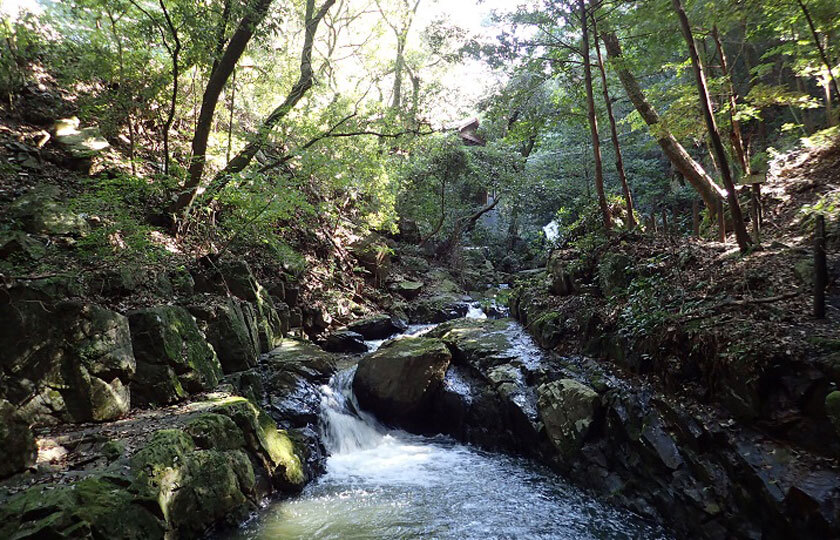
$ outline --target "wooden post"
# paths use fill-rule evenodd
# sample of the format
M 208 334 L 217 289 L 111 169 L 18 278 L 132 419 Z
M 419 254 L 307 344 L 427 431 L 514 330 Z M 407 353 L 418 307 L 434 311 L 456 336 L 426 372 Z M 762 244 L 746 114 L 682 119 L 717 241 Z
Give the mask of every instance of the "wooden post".
M 751 192 L 751 215 L 753 223 L 753 239 L 755 244 L 759 244 L 761 231 L 759 203 L 760 193 L 760 184 L 753 184 Z
M 719 237 L 719 241 L 726 244 L 726 230 L 724 210 L 724 205 L 722 200 L 718 202 L 718 219 Z
M 827 284 L 826 238 L 825 229 L 825 217 L 817 214 L 815 224 L 814 249 L 814 268 L 815 272 L 814 287 L 814 316 L 820 319 L 825 318 L 825 292 Z
M 692 224 L 692 228 L 693 234 L 696 238 L 700 238 L 700 209 L 699 202 L 695 199 L 692 205 L 692 213 L 693 217 Z

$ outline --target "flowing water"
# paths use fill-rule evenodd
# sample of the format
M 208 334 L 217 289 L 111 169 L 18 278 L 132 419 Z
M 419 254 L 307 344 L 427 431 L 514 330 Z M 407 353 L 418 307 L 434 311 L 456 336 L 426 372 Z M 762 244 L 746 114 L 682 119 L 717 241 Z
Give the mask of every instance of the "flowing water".
M 351 384 L 355 367 L 336 374 L 330 384 L 322 388 L 322 433 L 329 455 L 326 474 L 311 484 L 296 498 L 272 503 L 242 528 L 226 538 L 233 539 L 388 539 L 433 538 L 461 539 L 522 538 L 582 539 L 591 538 L 664 538 L 661 530 L 642 521 L 631 514 L 596 501 L 549 471 L 527 460 L 483 451 L 459 444 L 448 438 L 418 436 L 387 428 L 359 408 L 352 393 Z M 408 334 L 418 335 L 428 331 L 432 326 L 410 328 Z

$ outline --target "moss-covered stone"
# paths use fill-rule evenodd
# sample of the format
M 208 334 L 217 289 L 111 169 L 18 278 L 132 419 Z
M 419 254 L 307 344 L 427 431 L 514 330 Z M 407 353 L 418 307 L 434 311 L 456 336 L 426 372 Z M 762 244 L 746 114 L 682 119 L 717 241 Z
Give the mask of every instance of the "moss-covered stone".
M 37 457 L 37 448 L 33 434 L 28 425 L 16 412 L 14 407 L 7 400 L 0 400 L 0 478 L 4 478 L 21 471 L 34 464 Z
M 185 398 L 188 394 L 211 389 L 217 385 L 222 375 L 221 366 L 214 350 L 206 340 L 192 315 L 184 308 L 177 306 L 159 306 L 129 312 L 132 342 L 137 363 L 137 372 L 132 386 L 139 404 L 160 404 L 171 403 Z
M 537 388 L 539 412 L 549 438 L 560 454 L 561 459 L 566 460 L 570 459 L 579 451 L 584 440 L 599 411 L 600 401 L 598 394 L 591 388 L 571 379 L 562 379 L 544 384 Z
M 197 446 L 201 448 L 215 448 L 221 450 L 231 450 L 245 447 L 245 439 L 239 427 L 227 416 L 214 413 L 204 413 L 189 421 L 185 428 L 186 433 L 190 435 Z
M 221 401 L 210 412 L 229 417 L 243 432 L 247 447 L 262 457 L 277 485 L 283 489 L 290 490 L 299 490 L 307 480 L 301 461 L 301 454 L 286 431 L 278 429 L 276 422 L 263 411 L 245 398 L 235 397 Z
M 361 406 L 372 411 L 384 420 L 402 425 L 410 425 L 422 421 L 424 416 L 431 408 L 433 395 L 441 385 L 452 357 L 450 351 L 441 340 L 429 338 L 405 338 L 387 343 L 375 352 L 363 358 L 360 362 L 353 380 L 353 388 Z
M 27 232 L 35 234 L 60 235 L 83 236 L 89 232 L 89 226 L 82 216 L 72 212 L 58 202 L 60 194 L 55 186 L 47 185 L 38 185 L 14 201 L 9 209 L 10 216 L 18 220 Z
M 34 424 L 49 424 L 58 422 L 103 421 L 121 417 L 129 410 L 130 400 L 128 382 L 136 372 L 127 319 L 122 315 L 93 304 L 71 301 L 50 303 L 48 291 L 27 290 L 15 294 L 9 303 L 0 303 L 0 347 L 3 351 L 0 366 L 5 378 L 0 388 L 0 395 L 18 407 L 23 418 Z
M 0 506 L 0 537 L 13 539 L 70 538 L 101 538 L 135 540 L 164 538 L 166 530 L 165 524 L 147 505 L 144 500 L 125 487 L 127 479 L 117 476 L 102 475 L 90 477 L 68 485 L 39 485 L 15 495 Z
M 199 321 L 209 342 L 217 353 L 222 368 L 225 373 L 232 373 L 246 370 L 256 365 L 258 356 L 260 352 L 260 336 L 258 317 L 253 304 L 236 298 L 230 298 L 222 304 L 215 306 L 204 306 L 200 305 L 190 306 L 189 310 Z

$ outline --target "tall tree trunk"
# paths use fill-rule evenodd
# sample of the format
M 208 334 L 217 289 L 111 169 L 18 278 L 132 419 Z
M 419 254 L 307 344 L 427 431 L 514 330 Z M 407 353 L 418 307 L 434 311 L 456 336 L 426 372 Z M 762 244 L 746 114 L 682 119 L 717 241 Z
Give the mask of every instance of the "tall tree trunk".
M 215 111 L 220 94 L 257 27 L 265 17 L 273 0 L 251 0 L 246 7 L 246 12 L 230 39 L 226 48 L 211 74 L 203 95 L 200 111 L 192 144 L 192 155 L 189 171 L 189 176 L 181 194 L 171 208 L 172 213 L 188 210 L 198 193 L 205 165 L 207 147 Z
M 627 180 L 623 160 L 615 119 L 610 98 L 607 79 L 599 42 L 597 28 L 597 22 L 593 14 L 593 31 L 604 98 L 609 121 L 610 122 L 611 136 L 614 148 L 616 160 L 616 168 L 621 182 L 627 210 L 628 218 L 628 225 L 631 229 L 636 227 L 636 223 L 634 215 L 634 207 L 632 197 Z
M 173 22 L 167 9 L 164 0 L 159 0 L 159 4 L 162 10 L 170 33 L 175 43 L 170 47 L 166 41 L 163 41 L 170 54 L 172 66 L 173 87 L 168 111 L 163 132 L 164 158 L 164 174 L 168 175 L 170 170 L 170 133 L 174 120 L 176 112 L 177 99 L 179 88 L 179 56 L 182 46 L 177 29 Z
M 746 229 L 729 165 L 713 113 L 703 68 L 697 50 L 688 19 L 680 0 L 672 0 L 672 4 L 678 16 L 682 32 L 688 47 L 692 62 L 701 105 L 707 127 L 718 162 L 722 178 L 727 191 L 727 198 L 734 227 L 736 239 L 742 253 L 750 248 L 751 241 Z
M 609 230 L 612 224 L 603 184 L 603 168 L 594 98 L 589 50 L 589 39 L 588 18 L 585 0 L 579 0 L 579 4 L 582 32 L 583 46 L 582 50 L 589 123 L 593 149 L 595 168 L 595 186 L 605 228 Z
M 722 73 L 727 83 L 729 106 L 729 114 L 731 126 L 731 143 L 736 156 L 738 157 L 741 167 L 745 175 L 751 174 L 749 160 L 743 140 L 742 132 L 740 122 L 737 118 L 737 98 L 733 80 L 730 72 L 727 58 L 717 27 L 713 25 L 711 34 L 716 46 L 720 60 Z
M 399 114 L 402 103 L 402 77 L 405 61 L 404 54 L 407 37 L 407 33 L 397 34 L 397 43 L 396 56 L 394 68 L 394 81 L 392 93 L 392 100 L 391 107 L 395 114 Z
M 826 51 L 821 42 L 812 18 L 803 0 L 796 0 L 805 17 L 812 35 L 815 45 L 828 72 L 828 76 L 839 99 L 840 97 L 840 89 L 831 69 L 831 63 L 828 58 Z M 830 108 L 830 90 L 827 83 L 826 86 L 827 100 L 829 103 L 826 107 Z
M 646 123 L 650 126 L 652 133 L 662 149 L 673 165 L 694 188 L 700 195 L 712 216 L 717 213 L 718 201 L 725 197 L 725 193 L 706 172 L 688 153 L 670 132 L 660 124 L 659 115 L 645 97 L 637 81 L 624 62 L 619 42 L 614 33 L 603 33 L 602 37 L 609 58 L 616 71 L 629 98 Z
M 299 78 L 282 104 L 275 108 L 263 122 L 257 133 L 252 134 L 250 142 L 239 152 L 213 180 L 213 191 L 217 191 L 223 188 L 233 175 L 245 169 L 259 150 L 262 148 L 275 125 L 291 111 L 313 85 L 312 55 L 314 38 L 319 24 L 336 0 L 326 0 L 317 13 L 313 12 L 315 0 L 307 0 L 305 21 L 305 37 L 301 55 L 300 70 Z

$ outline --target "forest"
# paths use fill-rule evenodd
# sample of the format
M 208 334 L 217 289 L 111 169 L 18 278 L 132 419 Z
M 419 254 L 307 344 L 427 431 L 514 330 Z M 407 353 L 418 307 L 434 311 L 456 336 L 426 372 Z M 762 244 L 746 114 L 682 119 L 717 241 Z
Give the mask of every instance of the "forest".
M 2 0 L 0 18 L 0 538 L 793 538 L 840 537 L 840 4 L 837 0 L 293 0 Z

